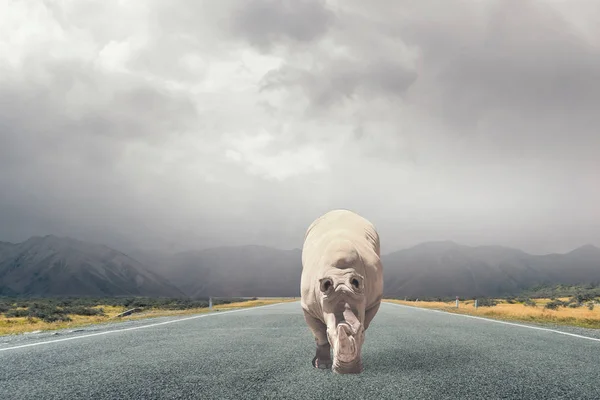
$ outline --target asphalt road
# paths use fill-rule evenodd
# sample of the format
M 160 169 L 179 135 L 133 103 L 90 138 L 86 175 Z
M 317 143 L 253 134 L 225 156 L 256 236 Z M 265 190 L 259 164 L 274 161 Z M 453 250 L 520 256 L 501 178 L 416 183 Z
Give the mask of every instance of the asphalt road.
M 548 331 L 492 322 L 384 303 L 367 333 L 363 352 L 364 372 L 359 375 L 337 375 L 312 368 L 311 360 L 314 355 L 314 342 L 302 316 L 299 303 L 295 302 L 233 312 L 220 312 L 200 317 L 166 318 L 91 328 L 82 331 L 20 336 L 16 338 L 0 337 L 0 399 L 327 399 L 600 399 L 600 341 Z

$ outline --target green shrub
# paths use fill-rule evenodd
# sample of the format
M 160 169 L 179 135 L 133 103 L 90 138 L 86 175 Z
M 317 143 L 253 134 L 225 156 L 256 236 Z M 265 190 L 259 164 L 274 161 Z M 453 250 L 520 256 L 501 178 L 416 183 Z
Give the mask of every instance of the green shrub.
M 478 307 L 493 307 L 497 305 L 497 303 L 494 299 L 484 298 L 479 298 L 481 299 L 477 299 L 477 303 Z
M 29 315 L 29 311 L 20 309 L 21 310 L 13 309 L 8 311 L 5 314 L 6 317 L 9 318 L 27 317 Z
M 79 315 L 89 316 L 104 315 L 104 310 L 93 308 L 101 305 L 130 308 L 150 308 L 176 310 L 183 310 L 197 308 L 206 308 L 209 304 L 208 297 L 201 299 L 179 298 L 120 297 L 94 298 L 90 297 L 40 298 L 18 298 L 2 297 L 0 301 L 0 312 L 8 317 L 27 317 L 56 320 L 62 320 L 58 316 Z M 213 305 L 226 304 L 237 302 L 247 301 L 250 299 L 228 298 L 213 298 Z M 25 308 L 25 310 L 16 310 L 16 308 Z
M 536 307 L 537 307 L 537 303 L 532 299 L 528 298 L 522 301 L 525 306 Z
M 39 317 L 42 321 L 50 323 L 59 321 L 64 322 L 68 322 L 73 320 L 67 315 L 59 314 L 50 314 L 48 315 L 43 315 L 43 317 Z
M 79 315 L 86 316 L 105 315 L 103 310 L 101 307 L 100 309 L 81 306 L 77 306 L 75 307 L 66 307 L 62 310 L 64 315 L 65 314 Z
M 556 310 L 560 307 L 563 306 L 563 308 L 567 304 L 559 300 L 555 300 L 546 304 L 545 307 L 547 309 Z

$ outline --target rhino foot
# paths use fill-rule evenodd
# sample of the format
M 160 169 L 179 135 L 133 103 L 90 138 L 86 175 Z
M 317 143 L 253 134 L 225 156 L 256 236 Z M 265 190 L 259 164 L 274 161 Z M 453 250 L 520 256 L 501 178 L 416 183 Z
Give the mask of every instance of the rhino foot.
M 330 349 L 330 344 L 321 345 L 321 346 L 317 345 L 316 354 L 312 361 L 313 367 L 320 369 L 331 369 L 333 362 L 331 358 Z
M 332 367 L 332 360 L 321 360 L 316 356 L 312 359 L 312 363 L 313 367 L 320 369 L 331 369 Z
M 337 374 L 359 374 L 363 372 L 363 366 L 361 362 L 357 363 L 348 365 L 339 365 L 339 363 L 337 363 L 333 366 L 332 371 L 333 372 Z

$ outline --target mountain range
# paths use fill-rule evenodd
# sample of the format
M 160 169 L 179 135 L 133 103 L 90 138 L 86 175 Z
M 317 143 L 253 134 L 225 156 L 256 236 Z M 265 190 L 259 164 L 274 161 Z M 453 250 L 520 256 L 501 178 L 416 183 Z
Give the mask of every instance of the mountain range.
M 184 293 L 161 276 L 150 270 L 137 261 L 120 252 L 102 245 L 88 243 L 69 238 L 62 238 L 49 235 L 42 237 L 33 237 L 24 242 L 16 244 L 0 242 L 0 295 L 53 296 L 115 296 L 122 295 L 184 297 Z
M 105 246 L 49 235 L 42 237 L 35 237 L 18 244 L 0 242 L 0 295 L 55 296 L 152 296 L 201 298 L 208 296 L 298 296 L 301 271 L 301 253 L 299 249 L 285 250 L 253 245 L 233 247 L 222 247 L 179 253 L 173 255 L 143 252 L 128 255 Z M 537 285 L 599 283 L 600 279 L 600 249 L 592 245 L 585 245 L 565 254 L 532 255 L 517 249 L 495 246 L 467 246 L 448 241 L 422 243 L 410 248 L 382 255 L 384 270 L 384 296 L 389 297 L 468 297 L 516 294 Z
M 586 245 L 565 254 L 532 255 L 520 250 L 498 246 L 480 246 L 474 247 L 461 245 L 451 242 L 430 242 L 382 256 L 382 260 L 385 270 L 385 294 L 391 296 L 420 297 L 464 297 L 514 295 L 538 285 L 576 284 L 600 283 L 600 249 L 590 245 Z

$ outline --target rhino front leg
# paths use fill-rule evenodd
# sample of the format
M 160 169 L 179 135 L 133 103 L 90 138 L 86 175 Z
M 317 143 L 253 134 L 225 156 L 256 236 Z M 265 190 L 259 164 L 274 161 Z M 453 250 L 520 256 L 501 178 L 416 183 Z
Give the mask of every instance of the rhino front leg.
M 315 338 L 316 344 L 316 354 L 312 361 L 313 367 L 321 369 L 328 369 L 332 367 L 331 348 L 327 336 L 327 328 L 325 324 L 319 320 L 313 317 L 304 310 L 304 317 Z

